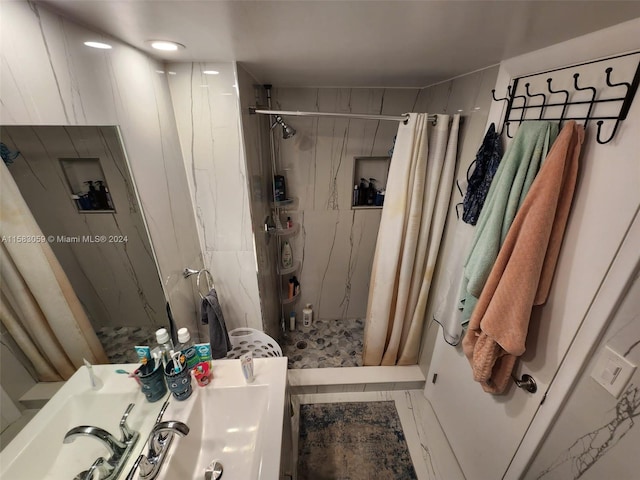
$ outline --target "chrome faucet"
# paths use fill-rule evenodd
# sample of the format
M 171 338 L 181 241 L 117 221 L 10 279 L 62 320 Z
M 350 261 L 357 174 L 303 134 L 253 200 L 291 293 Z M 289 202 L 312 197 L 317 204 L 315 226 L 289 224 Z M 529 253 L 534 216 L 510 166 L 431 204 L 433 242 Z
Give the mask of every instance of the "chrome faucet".
M 63 441 L 66 445 L 72 442 L 77 438 L 81 436 L 86 436 L 94 438 L 100 441 L 107 447 L 111 454 L 108 459 L 99 457 L 89 469 L 77 475 L 76 479 L 92 479 L 95 472 L 98 472 L 98 480 L 110 480 L 114 479 L 118 476 L 139 436 L 139 433 L 131 430 L 127 424 L 128 415 L 133 408 L 135 404 L 131 403 L 128 407 L 121 419 L 119 426 L 121 433 L 120 441 L 107 431 L 101 428 L 92 426 L 80 426 L 73 428 L 66 433 Z
M 186 436 L 189 432 L 189 427 L 184 423 L 177 421 L 162 421 L 162 417 L 169 403 L 168 399 L 163 405 L 156 419 L 156 423 L 150 433 L 147 441 L 148 445 L 148 451 L 146 455 L 142 454 L 138 457 L 127 475 L 126 480 L 133 480 L 135 477 L 135 472 L 139 470 L 139 478 L 143 480 L 154 480 L 158 474 L 175 434 L 182 436 Z
M 186 436 L 189 432 L 189 427 L 184 423 L 177 421 L 165 421 L 156 424 L 152 430 L 149 437 L 149 447 L 147 455 L 142 458 L 139 464 L 140 474 L 140 478 L 144 480 L 151 480 L 155 479 L 172 442 L 174 435 Z

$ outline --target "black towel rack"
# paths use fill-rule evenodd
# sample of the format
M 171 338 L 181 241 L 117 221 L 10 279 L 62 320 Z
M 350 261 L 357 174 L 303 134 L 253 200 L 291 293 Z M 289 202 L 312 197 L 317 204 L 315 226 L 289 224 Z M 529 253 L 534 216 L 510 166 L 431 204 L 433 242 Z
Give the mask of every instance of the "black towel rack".
M 597 129 L 596 141 L 600 144 L 605 144 L 611 141 L 615 136 L 621 121 L 626 119 L 640 82 L 640 51 L 634 52 L 524 76 L 514 78 L 511 84 L 507 88 L 507 95 L 502 98 L 496 98 L 495 88 L 492 92 L 493 101 L 507 102 L 501 133 L 505 133 L 509 138 L 513 138 L 510 128 L 511 124 L 535 120 L 545 120 L 562 122 L 568 120 L 584 121 L 585 129 L 590 121 L 596 121 Z M 603 83 L 597 87 L 584 84 L 580 77 L 581 73 L 573 73 L 571 90 L 554 87 L 554 82 L 568 72 L 587 65 L 600 64 L 604 67 L 609 64 L 604 70 Z M 610 64 L 614 60 L 631 56 L 638 56 L 638 63 L 631 81 L 620 81 Z M 546 91 L 533 91 L 532 82 L 539 81 L 546 76 Z M 603 138 L 603 124 L 610 121 L 613 126 L 607 138 Z M 602 105 L 610 106 L 605 113 L 598 107 Z M 624 96 L 620 95 L 622 87 L 626 89 Z M 570 82 L 565 75 L 564 83 Z M 615 115 L 611 110 L 615 107 Z

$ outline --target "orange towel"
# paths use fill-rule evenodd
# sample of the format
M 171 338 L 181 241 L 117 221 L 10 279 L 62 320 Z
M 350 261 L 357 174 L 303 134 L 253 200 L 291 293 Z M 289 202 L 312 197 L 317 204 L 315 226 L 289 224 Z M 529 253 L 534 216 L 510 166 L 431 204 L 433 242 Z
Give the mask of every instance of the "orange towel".
M 474 379 L 482 384 L 483 390 L 495 394 L 503 393 L 508 385 L 515 360 L 524 353 L 526 339 L 532 307 L 543 304 L 548 296 L 573 197 L 578 169 L 578 159 L 584 136 L 584 129 L 571 120 L 564 127 L 554 143 L 510 228 L 469 322 L 468 330 L 463 340 L 463 349 L 472 367 Z

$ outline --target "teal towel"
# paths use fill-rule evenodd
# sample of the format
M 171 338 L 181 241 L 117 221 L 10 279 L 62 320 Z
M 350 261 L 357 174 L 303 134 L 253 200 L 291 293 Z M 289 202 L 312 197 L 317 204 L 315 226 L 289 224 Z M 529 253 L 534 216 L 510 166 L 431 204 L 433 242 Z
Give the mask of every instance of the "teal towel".
M 516 215 L 550 147 L 558 135 L 558 125 L 545 121 L 532 121 L 521 123 L 515 137 L 507 150 L 494 177 L 482 211 L 479 217 L 474 237 L 465 263 L 461 294 L 462 324 L 467 324 L 497 257 L 499 250 Z

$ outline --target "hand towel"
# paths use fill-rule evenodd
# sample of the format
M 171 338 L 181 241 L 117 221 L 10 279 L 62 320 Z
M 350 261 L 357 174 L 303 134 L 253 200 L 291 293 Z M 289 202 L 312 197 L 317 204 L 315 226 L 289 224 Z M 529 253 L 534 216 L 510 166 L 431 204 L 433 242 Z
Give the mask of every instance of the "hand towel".
M 550 146 L 556 138 L 559 125 L 544 121 L 530 121 L 520 125 L 513 141 L 507 150 L 494 177 L 476 228 L 476 232 L 465 263 L 461 296 L 461 306 L 463 310 L 463 325 L 468 322 L 514 218 L 537 174 Z
M 211 349 L 213 359 L 221 359 L 225 358 L 232 347 L 228 334 L 223 314 L 218 299 L 217 293 L 215 289 L 211 289 L 209 293 L 202 299 L 201 306 L 201 320 L 203 324 L 208 324 Z
M 503 393 L 509 383 L 511 373 L 517 357 L 524 353 L 526 339 L 532 307 L 546 302 L 554 273 L 574 193 L 578 169 L 578 160 L 584 136 L 584 129 L 571 120 L 565 126 L 555 142 L 510 228 L 470 320 L 468 330 L 462 342 L 465 354 L 472 366 L 474 379 L 482 384 L 483 390 L 495 394 Z

